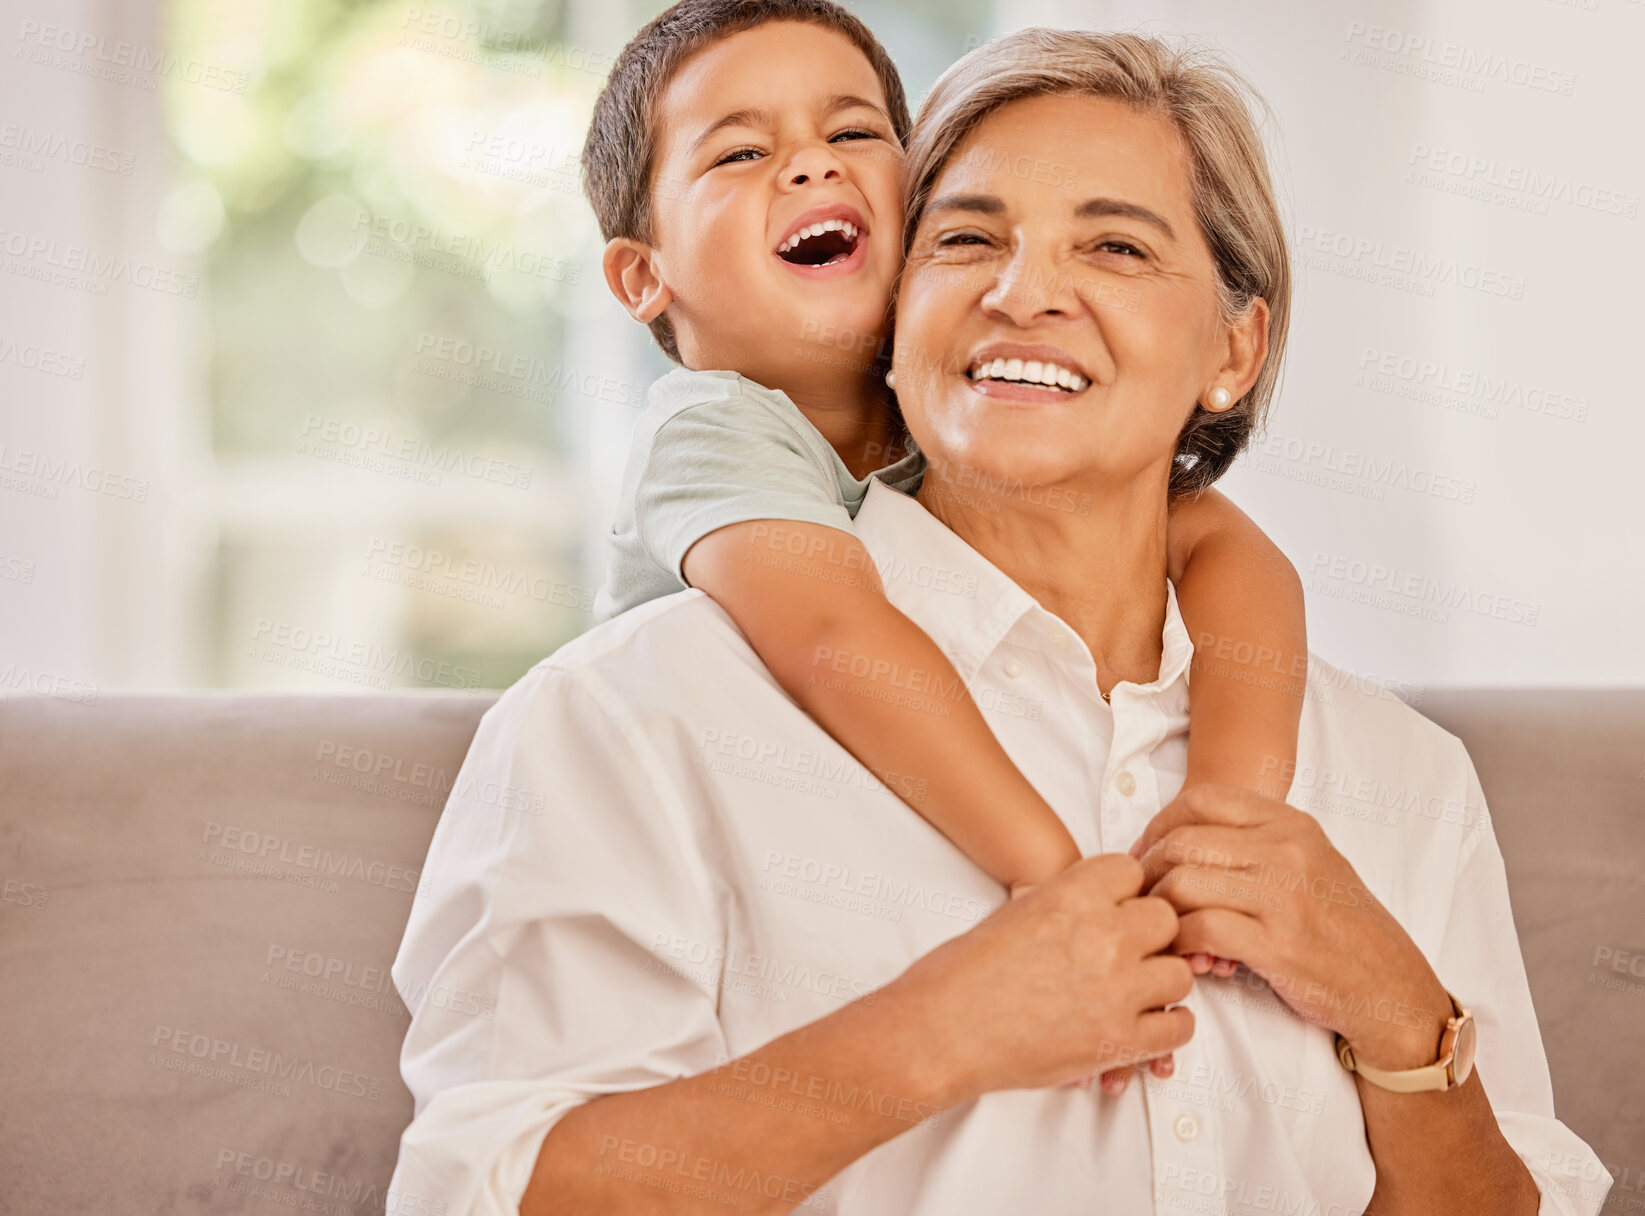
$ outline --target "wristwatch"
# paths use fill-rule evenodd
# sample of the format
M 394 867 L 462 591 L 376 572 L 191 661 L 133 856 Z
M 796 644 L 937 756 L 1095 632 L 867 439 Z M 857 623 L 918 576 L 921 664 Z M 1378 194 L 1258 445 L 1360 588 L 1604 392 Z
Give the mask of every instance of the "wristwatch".
M 1403 1093 L 1450 1090 L 1462 1086 L 1472 1073 L 1476 1044 L 1476 1029 L 1472 1013 L 1447 991 L 1455 1013 L 1446 1023 L 1441 1040 L 1438 1061 L 1426 1066 L 1404 1070 L 1381 1070 L 1357 1062 L 1346 1039 L 1338 1035 L 1337 1054 L 1343 1067 L 1383 1089 Z

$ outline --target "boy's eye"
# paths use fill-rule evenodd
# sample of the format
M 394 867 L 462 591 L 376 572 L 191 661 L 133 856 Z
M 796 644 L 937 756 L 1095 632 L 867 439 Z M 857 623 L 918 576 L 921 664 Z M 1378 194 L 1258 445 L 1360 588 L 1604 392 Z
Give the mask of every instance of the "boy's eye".
M 878 133 L 862 128 L 853 128 L 841 131 L 830 137 L 830 142 L 845 140 L 876 139 L 882 138 Z
M 725 154 L 714 162 L 714 167 L 725 164 L 741 162 L 765 155 L 762 149 L 750 147 L 744 147 L 735 149 Z

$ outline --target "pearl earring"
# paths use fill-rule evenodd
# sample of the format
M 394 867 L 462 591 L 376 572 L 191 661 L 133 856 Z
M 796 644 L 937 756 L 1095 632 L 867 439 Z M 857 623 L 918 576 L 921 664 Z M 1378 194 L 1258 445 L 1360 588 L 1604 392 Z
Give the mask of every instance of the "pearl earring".
M 885 374 L 884 381 L 887 387 L 895 392 L 895 377 L 893 371 L 888 370 Z
M 1209 395 L 1209 408 L 1214 411 L 1226 410 L 1232 403 L 1232 395 L 1228 389 L 1219 386 L 1212 389 Z

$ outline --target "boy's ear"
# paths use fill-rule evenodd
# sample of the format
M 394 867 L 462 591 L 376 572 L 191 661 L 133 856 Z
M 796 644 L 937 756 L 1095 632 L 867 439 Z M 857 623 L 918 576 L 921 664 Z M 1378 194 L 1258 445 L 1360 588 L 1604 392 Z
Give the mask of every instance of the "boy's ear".
M 648 324 L 664 311 L 672 301 L 672 294 L 660 276 L 656 261 L 656 251 L 645 243 L 629 238 L 613 238 L 607 245 L 602 256 L 602 269 L 610 291 L 635 320 Z

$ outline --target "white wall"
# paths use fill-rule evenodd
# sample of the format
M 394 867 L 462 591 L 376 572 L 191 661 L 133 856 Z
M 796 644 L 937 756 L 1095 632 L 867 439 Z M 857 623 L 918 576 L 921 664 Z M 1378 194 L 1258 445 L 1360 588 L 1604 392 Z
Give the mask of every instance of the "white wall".
M 72 0 L 58 4 L 6 4 L 0 34 L 0 313 L 0 696 L 31 689 L 86 702 L 105 687 L 192 684 L 200 596 L 190 536 L 202 517 L 193 503 L 206 483 L 206 433 L 191 410 L 198 362 L 189 355 L 203 287 L 198 267 L 162 247 L 155 221 L 172 175 L 154 72 L 126 71 L 115 62 L 122 44 L 154 54 L 165 46 L 155 6 Z
M 1287 374 L 1268 435 L 1226 480 L 1225 487 L 1280 543 L 1306 578 L 1313 648 L 1359 673 L 1428 685 L 1645 684 L 1645 553 L 1639 504 L 1645 423 L 1640 364 L 1645 357 L 1645 215 L 1645 107 L 1638 90 L 1638 55 L 1645 46 L 1645 4 L 1634 0 L 1341 4 L 1283 0 L 1244 6 L 1201 0 L 1001 0 L 999 30 L 1044 23 L 1194 36 L 1223 49 L 1267 97 L 1277 120 L 1272 142 L 1293 236 L 1298 281 Z
M 1269 98 L 1277 120 L 1273 141 L 1300 264 L 1289 368 L 1269 435 L 1225 486 L 1276 537 L 1308 579 L 1314 649 L 1362 675 L 1425 685 L 1645 684 L 1645 650 L 1636 633 L 1645 599 L 1635 463 L 1645 440 L 1641 382 L 1645 110 L 1634 82 L 1645 26 L 1642 0 L 1320 4 L 1292 0 L 1240 6 L 1196 0 L 1000 0 L 997 31 L 1035 22 L 1193 34 L 1224 48 Z M 158 3 L 13 1 L 0 28 L 0 125 L 95 143 L 133 159 L 129 177 L 49 156 L 35 167 L 0 161 L 0 441 L 8 468 L 25 452 L 144 484 L 144 503 L 88 488 L 85 472 L 50 496 L 0 485 L 0 675 L 103 687 L 191 685 L 200 679 L 194 641 L 207 599 L 195 568 L 210 542 L 212 473 L 201 420 L 200 304 L 114 280 L 103 294 L 29 279 L 46 257 L 8 253 L 5 241 L 58 241 L 187 276 L 200 270 L 156 243 L 156 218 L 171 172 L 155 94 L 14 58 L 24 18 L 159 48 Z M 582 437 L 595 487 L 621 455 L 622 437 L 604 428 Z M 79 378 L 25 367 L 42 349 L 67 357 Z M 607 343 L 592 331 L 580 336 L 611 359 L 634 358 L 632 343 Z M 620 39 L 620 30 L 579 31 L 598 46 Z M 1439 80 L 1429 57 L 1462 61 Z

